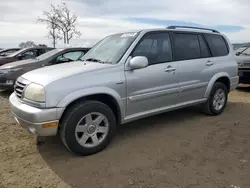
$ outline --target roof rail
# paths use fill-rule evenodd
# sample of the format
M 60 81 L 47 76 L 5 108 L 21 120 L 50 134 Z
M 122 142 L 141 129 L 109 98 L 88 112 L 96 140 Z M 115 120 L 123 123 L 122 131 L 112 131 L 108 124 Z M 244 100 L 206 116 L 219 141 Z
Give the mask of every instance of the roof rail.
M 193 29 L 206 30 L 211 31 L 217 33 L 221 33 L 219 31 L 212 29 L 203 28 L 199 27 L 184 26 L 169 26 L 165 28 L 169 29 L 184 28 Z

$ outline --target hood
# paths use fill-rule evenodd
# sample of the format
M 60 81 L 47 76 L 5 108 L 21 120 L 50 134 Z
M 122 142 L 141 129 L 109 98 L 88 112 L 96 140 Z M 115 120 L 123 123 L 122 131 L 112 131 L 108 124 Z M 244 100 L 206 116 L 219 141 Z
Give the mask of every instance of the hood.
M 75 62 L 65 63 L 61 64 L 42 68 L 31 71 L 22 75 L 23 78 L 32 82 L 40 84 L 44 86 L 54 81 L 71 76 L 75 76 L 77 74 L 85 73 L 95 71 L 114 66 L 111 64 L 104 64 L 93 62 L 87 62 L 77 61 Z
M 1 65 L 11 62 L 15 61 L 16 60 L 12 57 L 8 57 L 4 56 L 6 57 L 1 57 L 0 60 L 0 65 Z
M 237 63 L 250 63 L 250 56 L 235 56 Z
M 21 66 L 29 64 L 38 62 L 38 60 L 36 59 L 26 59 L 28 60 L 24 60 L 12 62 L 1 66 L 0 68 L 3 69 L 5 69 L 17 67 L 21 67 Z

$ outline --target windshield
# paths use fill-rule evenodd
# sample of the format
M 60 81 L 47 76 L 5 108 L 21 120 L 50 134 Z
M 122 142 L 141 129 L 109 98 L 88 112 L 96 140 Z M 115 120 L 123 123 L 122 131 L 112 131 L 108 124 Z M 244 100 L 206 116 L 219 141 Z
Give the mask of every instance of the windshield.
M 241 56 L 250 56 L 250 47 L 248 47 L 248 48 L 241 52 L 240 55 Z
M 55 50 L 48 51 L 48 52 L 41 55 L 36 58 L 39 60 L 44 60 L 51 57 L 52 56 L 56 54 L 61 51 L 63 51 L 63 49 L 53 49 Z
M 15 57 L 15 56 L 20 54 L 22 52 L 26 50 L 27 49 L 23 49 L 19 50 L 7 56 L 10 57 Z
M 138 33 L 130 32 L 129 33 L 125 33 L 113 35 L 107 37 L 102 40 L 98 43 L 88 52 L 81 58 L 82 62 L 87 60 L 91 61 L 94 59 L 99 61 L 97 62 L 110 63 L 114 64 L 118 63 L 126 51 L 138 35 Z
M 7 56 L 19 50 L 17 49 L 9 49 L 5 50 L 1 50 L 0 52 L 0 56 Z

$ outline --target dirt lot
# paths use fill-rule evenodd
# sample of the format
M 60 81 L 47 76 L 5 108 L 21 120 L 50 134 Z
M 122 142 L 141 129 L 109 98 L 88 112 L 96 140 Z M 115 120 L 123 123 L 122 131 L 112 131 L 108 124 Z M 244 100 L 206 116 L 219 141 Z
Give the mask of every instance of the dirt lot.
M 20 187 L 24 188 L 33 187 L 41 188 L 46 187 L 53 187 L 108 188 L 149 188 L 153 187 L 160 188 L 214 188 L 218 187 L 233 188 L 250 188 L 250 182 L 250 88 L 243 88 L 230 94 L 228 107 L 222 115 L 215 117 L 208 117 L 199 112 L 198 108 L 189 108 L 145 119 L 126 125 L 121 126 L 115 139 L 107 149 L 100 153 L 86 157 L 77 157 L 68 152 L 63 146 L 58 137 L 44 138 L 44 144 L 37 146 L 35 137 L 26 133 L 21 127 L 16 124 L 10 113 L 7 97 L 7 93 L 0 95 L 0 187 Z

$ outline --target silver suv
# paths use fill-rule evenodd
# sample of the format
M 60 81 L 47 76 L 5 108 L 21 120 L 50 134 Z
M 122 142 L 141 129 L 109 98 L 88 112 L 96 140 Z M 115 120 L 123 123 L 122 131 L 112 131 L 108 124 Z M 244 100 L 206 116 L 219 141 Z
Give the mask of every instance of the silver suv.
M 215 30 L 175 26 L 166 28 L 143 30 L 112 35 L 105 38 L 98 43 L 79 61 L 68 64 L 64 64 L 42 68 L 27 73 L 18 78 L 15 87 L 15 91 L 10 97 L 11 108 L 17 122 L 32 134 L 43 136 L 52 136 L 59 133 L 63 142 L 67 148 L 75 154 L 88 155 L 98 152 L 105 148 L 113 137 L 118 124 L 122 124 L 145 117 L 201 103 L 205 112 L 210 115 L 218 115 L 224 110 L 230 90 L 235 89 L 238 83 L 237 66 L 233 49 L 227 38 Z

